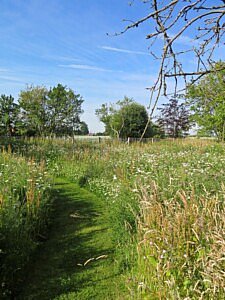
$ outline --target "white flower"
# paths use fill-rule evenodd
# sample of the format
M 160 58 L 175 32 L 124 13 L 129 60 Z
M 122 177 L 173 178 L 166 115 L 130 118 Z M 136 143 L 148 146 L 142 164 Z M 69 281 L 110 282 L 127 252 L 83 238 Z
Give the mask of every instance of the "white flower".
M 140 287 L 144 286 L 144 282 L 139 282 L 138 286 L 139 284 L 139 288 Z

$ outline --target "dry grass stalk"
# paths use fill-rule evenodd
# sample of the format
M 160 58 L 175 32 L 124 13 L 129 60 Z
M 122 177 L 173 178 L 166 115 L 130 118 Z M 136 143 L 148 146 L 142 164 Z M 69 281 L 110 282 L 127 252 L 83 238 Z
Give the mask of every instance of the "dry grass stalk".
M 140 196 L 141 216 L 138 220 L 138 229 L 140 242 L 138 246 L 139 266 L 141 271 L 140 280 L 144 282 L 150 292 L 145 291 L 160 300 L 159 296 L 168 299 L 183 299 L 183 297 L 189 297 L 192 299 L 222 299 L 225 294 L 225 203 L 220 201 L 217 196 L 206 198 L 198 198 L 193 191 L 188 195 L 183 191 L 178 191 L 174 198 L 174 201 L 169 201 L 161 198 L 155 182 L 152 182 L 150 190 L 142 186 L 140 188 Z

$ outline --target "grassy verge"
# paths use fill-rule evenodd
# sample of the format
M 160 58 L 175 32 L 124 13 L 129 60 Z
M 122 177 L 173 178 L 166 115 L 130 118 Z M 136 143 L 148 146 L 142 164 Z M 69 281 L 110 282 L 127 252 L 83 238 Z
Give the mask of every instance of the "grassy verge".
M 38 244 L 40 236 L 46 229 L 51 206 L 49 194 L 49 179 L 44 163 L 37 164 L 33 159 L 27 160 L 23 157 L 14 155 L 10 152 L 3 151 L 0 155 L 0 283 L 0 299 L 7 299 L 14 296 L 20 288 L 20 278 L 24 267 Z

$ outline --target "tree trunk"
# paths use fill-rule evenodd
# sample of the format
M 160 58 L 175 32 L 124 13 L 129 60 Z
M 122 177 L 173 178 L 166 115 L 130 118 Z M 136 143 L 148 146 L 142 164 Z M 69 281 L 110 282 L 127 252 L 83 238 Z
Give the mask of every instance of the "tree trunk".
M 225 140 L 225 121 L 223 124 L 222 135 L 222 137 L 221 138 L 223 143 Z

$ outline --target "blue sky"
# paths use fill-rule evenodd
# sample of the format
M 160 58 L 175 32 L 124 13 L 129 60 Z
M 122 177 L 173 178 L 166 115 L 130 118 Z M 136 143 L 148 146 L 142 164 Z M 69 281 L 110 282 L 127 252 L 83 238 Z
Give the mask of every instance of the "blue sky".
M 27 84 L 53 86 L 59 83 L 66 85 L 82 95 L 85 100 L 83 106 L 84 112 L 82 119 L 87 122 L 91 132 L 102 131 L 104 127 L 95 116 L 95 109 L 100 107 L 102 103 L 117 101 L 125 96 L 132 97 L 137 101 L 147 106 L 149 101 L 149 94 L 146 88 L 152 85 L 157 72 L 157 67 L 148 52 L 149 43 L 145 38 L 150 26 L 146 24 L 123 35 L 115 37 L 106 35 L 106 33 L 113 33 L 122 30 L 126 24 L 121 21 L 126 18 L 133 20 L 146 15 L 146 5 L 137 0 L 131 7 L 128 0 L 24 0 L 1 0 L 0 21 L 0 35 L 1 39 L 0 56 L 0 94 L 12 94 L 17 100 L 20 90 L 25 88 Z M 187 36 L 180 41 L 182 45 L 190 43 Z

